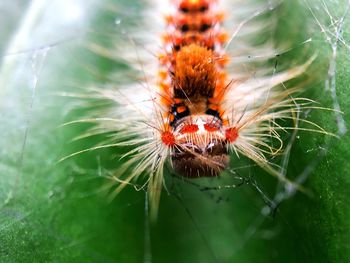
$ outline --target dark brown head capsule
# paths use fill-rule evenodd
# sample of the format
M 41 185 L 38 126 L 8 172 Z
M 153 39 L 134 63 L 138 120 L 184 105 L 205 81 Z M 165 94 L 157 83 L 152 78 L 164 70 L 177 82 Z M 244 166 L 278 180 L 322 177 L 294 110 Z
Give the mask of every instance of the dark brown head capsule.
M 172 157 L 172 163 L 174 170 L 180 174 L 181 176 L 193 178 L 198 177 L 214 177 L 219 175 L 227 166 L 229 162 L 229 157 L 226 142 L 225 133 L 222 129 L 221 120 L 213 116 L 202 114 L 204 115 L 189 116 L 179 121 L 174 130 L 174 136 L 176 137 L 177 145 L 174 149 Z

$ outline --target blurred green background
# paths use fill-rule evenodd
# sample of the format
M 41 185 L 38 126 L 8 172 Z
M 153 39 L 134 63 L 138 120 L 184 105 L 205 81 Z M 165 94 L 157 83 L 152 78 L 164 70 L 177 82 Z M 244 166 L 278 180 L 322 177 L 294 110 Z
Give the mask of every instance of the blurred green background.
M 313 194 L 307 195 L 299 192 L 282 202 L 274 214 L 269 213 L 262 197 L 252 185 L 220 191 L 204 191 L 200 188 L 166 176 L 171 195 L 163 193 L 157 223 L 149 226 L 145 214 L 145 193 L 129 187 L 111 202 L 107 202 L 106 195 L 99 190 L 106 183 L 102 176 L 118 166 L 115 149 L 91 152 L 57 163 L 62 156 L 96 144 L 102 138 L 95 138 L 79 141 L 71 141 L 89 126 L 83 125 L 60 127 L 62 123 L 80 118 L 87 110 L 83 101 L 62 96 L 62 92 L 79 92 L 88 86 L 109 83 L 114 72 L 123 75 L 132 70 L 125 60 L 104 58 L 88 50 L 87 43 L 96 43 L 111 48 L 115 46 L 115 56 L 119 58 L 125 44 L 125 37 L 142 23 L 143 10 L 148 6 L 147 1 L 93 1 L 45 1 L 39 0 L 28 2 L 19 0 L 0 4 L 1 17 L 0 46 L 1 59 L 0 86 L 0 262 L 143 262 L 151 258 L 153 262 L 350 262 L 350 167 L 349 136 L 345 134 L 338 139 L 306 132 L 299 132 L 292 148 L 287 176 L 294 178 L 303 173 L 309 174 L 305 186 Z M 350 16 L 347 12 L 350 3 L 344 0 L 322 2 L 317 0 L 303 1 L 285 0 L 270 13 L 278 20 L 272 34 L 276 44 L 287 41 L 294 48 L 278 57 L 278 67 L 283 68 L 301 63 L 312 54 L 317 53 L 318 57 L 303 78 L 308 88 L 306 94 L 323 106 L 333 108 L 332 89 L 326 89 L 330 66 L 336 65 L 336 93 L 345 123 L 349 123 Z M 306 117 L 336 134 L 341 124 L 334 113 L 323 111 L 310 111 Z M 252 174 L 265 195 L 273 198 L 276 193 L 276 180 L 256 167 L 250 167 L 248 173 Z M 200 182 L 201 185 L 232 183 L 230 177 L 217 181 Z M 311 38 L 310 42 L 301 44 Z

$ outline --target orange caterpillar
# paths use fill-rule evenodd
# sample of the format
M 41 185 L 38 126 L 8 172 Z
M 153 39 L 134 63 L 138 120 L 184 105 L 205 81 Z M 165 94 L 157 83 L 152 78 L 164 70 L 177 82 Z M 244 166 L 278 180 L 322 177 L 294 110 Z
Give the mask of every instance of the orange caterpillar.
M 199 0 L 186 0 L 176 2 L 176 13 L 167 16 L 167 33 L 163 36 L 166 53 L 160 56 L 161 69 L 159 75 L 161 80 L 159 84 L 162 92 L 162 103 L 166 105 L 167 111 L 164 122 L 165 129 L 162 134 L 162 142 L 166 145 L 174 148 L 172 162 L 175 169 L 181 175 L 188 177 L 217 176 L 228 164 L 227 140 L 234 142 L 238 131 L 234 129 L 224 131 L 223 123 L 228 124 L 221 107 L 223 97 L 229 85 L 224 67 L 228 60 L 223 54 L 222 46 L 227 38 L 220 26 L 223 15 L 214 11 L 215 1 Z
M 96 124 L 84 137 L 100 134 L 107 134 L 105 142 L 101 142 L 98 146 L 73 153 L 63 159 L 85 152 L 110 147 L 118 147 L 119 152 L 126 146 L 128 151 L 121 158 L 124 162 L 110 178 L 119 185 L 113 192 L 113 196 L 118 193 L 127 185 L 132 185 L 139 189 L 148 188 L 152 217 L 156 216 L 161 193 L 164 183 L 164 168 L 167 164 L 181 176 L 192 178 L 219 176 L 228 166 L 234 167 L 234 157 L 245 156 L 251 159 L 259 166 L 284 182 L 288 181 L 278 164 L 274 163 L 275 157 L 283 153 L 284 146 L 280 134 L 300 129 L 298 123 L 303 122 L 309 126 L 301 129 L 315 132 L 326 133 L 320 126 L 299 118 L 299 113 L 305 109 L 311 109 L 312 100 L 294 97 L 301 87 L 285 88 L 284 83 L 305 72 L 312 59 L 300 66 L 296 66 L 284 71 L 278 72 L 264 68 L 254 68 L 254 77 L 247 72 L 245 66 L 255 60 L 246 53 L 264 54 L 266 58 L 275 57 L 276 51 L 270 46 L 251 46 L 249 42 L 235 46 L 231 44 L 236 40 L 237 32 L 227 34 L 223 28 L 224 15 L 219 10 L 219 1 L 211 0 L 172 0 L 173 9 L 166 17 L 166 33 L 162 35 L 163 50 L 157 60 L 154 56 L 149 57 L 139 49 L 137 53 L 137 61 L 143 76 L 141 86 L 134 81 L 125 86 L 119 86 L 115 91 L 110 87 L 101 89 L 93 88 L 93 99 L 109 100 L 114 103 L 111 111 L 97 111 L 87 119 L 75 122 L 92 122 Z M 91 49 L 104 56 L 113 57 L 114 53 L 101 47 L 91 46 Z M 137 64 L 130 54 L 136 52 L 127 50 L 125 45 L 123 53 L 133 66 Z M 249 31 L 258 33 L 261 26 L 252 24 Z M 231 58 L 234 54 L 242 55 L 240 61 Z M 137 187 L 134 182 L 139 183 L 143 177 L 143 184 Z M 149 43 L 154 47 L 156 40 L 152 39 Z M 164 5 L 164 1 L 158 0 L 158 5 Z M 281 119 L 290 121 L 281 125 Z M 244 24 L 234 25 L 239 29 Z M 155 20 L 149 19 L 153 26 Z M 234 5 L 226 0 L 229 5 Z

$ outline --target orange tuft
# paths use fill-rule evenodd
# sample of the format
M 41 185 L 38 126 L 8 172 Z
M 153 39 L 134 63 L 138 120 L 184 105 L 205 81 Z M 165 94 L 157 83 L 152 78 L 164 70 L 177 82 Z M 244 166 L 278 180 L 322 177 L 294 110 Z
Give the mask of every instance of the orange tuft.
M 174 17 L 170 15 L 166 15 L 165 14 L 164 19 L 167 24 L 169 24 L 173 23 L 174 18 L 172 18 Z
M 161 134 L 161 139 L 164 144 L 168 146 L 174 146 L 175 144 L 175 138 L 173 134 L 174 133 L 168 132 L 170 131 L 166 131 Z
M 222 33 L 218 34 L 218 39 L 221 44 L 226 43 L 229 38 L 228 34 L 225 32 L 220 32 Z
M 171 123 L 175 120 L 175 116 L 172 114 L 170 114 L 168 118 L 169 118 L 169 122 Z
M 184 134 L 185 133 L 194 133 L 198 131 L 199 130 L 198 125 L 194 124 L 187 124 L 189 125 L 185 125 L 181 130 L 180 133 Z
M 159 61 L 161 65 L 166 65 L 169 61 L 169 57 L 165 54 L 159 54 L 158 57 Z
M 207 124 L 204 124 L 204 127 L 206 131 L 210 132 L 214 132 L 219 130 L 219 128 L 215 125 L 209 123 L 205 123 Z
M 216 15 L 216 19 L 220 22 L 222 22 L 223 21 L 225 17 L 225 13 L 223 12 L 218 13 Z
M 170 88 L 169 84 L 162 82 L 160 82 L 159 85 L 160 89 L 165 92 L 169 92 Z
M 238 129 L 234 127 L 230 128 L 228 128 L 225 132 L 226 140 L 231 143 L 235 142 L 238 137 Z
M 230 61 L 230 59 L 228 55 L 223 55 L 222 57 L 217 60 L 218 64 L 222 67 L 223 67 L 229 63 Z
M 216 104 L 209 104 L 208 107 L 208 109 L 215 111 L 219 111 L 219 106 Z
M 177 113 L 181 113 L 185 112 L 187 108 L 184 106 L 180 106 L 178 107 L 177 108 Z
M 182 103 L 183 100 L 181 99 L 175 98 L 174 100 L 174 104 L 178 104 Z
M 159 70 L 158 75 L 161 80 L 165 80 L 167 77 L 168 76 L 168 72 L 164 70 Z
M 212 97 L 214 92 L 217 75 L 213 52 L 205 47 L 202 47 L 196 44 L 192 44 L 182 48 L 178 53 L 176 57 L 175 72 L 175 96 L 193 99 L 197 99 L 201 97 Z

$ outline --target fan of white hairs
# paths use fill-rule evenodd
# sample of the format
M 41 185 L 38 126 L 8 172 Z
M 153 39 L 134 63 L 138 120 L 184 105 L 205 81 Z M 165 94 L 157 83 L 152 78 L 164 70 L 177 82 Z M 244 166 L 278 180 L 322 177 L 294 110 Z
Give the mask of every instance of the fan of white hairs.
M 104 110 L 91 110 L 89 117 L 70 122 L 66 124 L 87 122 L 96 124 L 78 138 L 84 138 L 95 135 L 107 134 L 106 139 L 94 147 L 81 150 L 64 157 L 61 160 L 86 152 L 104 148 L 117 147 L 119 152 L 128 149 L 121 159 L 123 163 L 110 178 L 117 186 L 111 195 L 113 197 L 127 185 L 134 185 L 137 190 L 147 188 L 150 200 L 151 214 L 154 219 L 157 214 L 161 191 L 164 185 L 164 167 L 167 162 L 173 167 L 173 157 L 178 153 L 187 153 L 200 160 L 213 170 L 213 174 L 226 168 L 215 160 L 195 151 L 193 141 L 206 141 L 208 145 L 215 141 L 225 141 L 225 146 L 231 156 L 246 156 L 266 171 L 275 176 L 281 181 L 302 189 L 299 185 L 286 179 L 284 168 L 274 162 L 275 157 L 283 154 L 286 147 L 281 135 L 301 130 L 332 135 L 317 124 L 300 117 L 301 112 L 307 110 L 327 110 L 311 100 L 300 95 L 303 85 L 300 81 L 286 87 L 285 83 L 302 75 L 317 56 L 312 53 L 303 63 L 282 71 L 277 71 L 276 67 L 268 66 L 268 61 L 288 50 L 289 46 L 275 48 L 270 38 L 258 44 L 253 40 L 273 27 L 273 11 L 280 3 L 274 0 L 264 4 L 242 3 L 238 1 L 218 1 L 217 10 L 239 10 L 227 14 L 223 27 L 228 34 L 228 39 L 219 49 L 213 63 L 227 57 L 231 60 L 224 70 L 227 75 L 227 83 L 220 102 L 222 124 L 218 125 L 217 130 L 210 133 L 200 128 L 197 133 L 184 135 L 178 125 L 174 127 L 169 126 L 168 105 L 163 101 L 173 97 L 173 93 L 166 93 L 159 83 L 159 60 L 164 52 L 168 52 L 167 47 L 161 44 L 160 37 L 165 27 L 159 14 L 176 14 L 176 7 L 181 1 L 171 4 L 165 1 L 150 1 L 149 9 L 144 10 L 139 28 L 132 32 L 120 32 L 126 40 L 122 43 L 118 41 L 118 51 L 91 43 L 87 47 L 101 56 L 126 61 L 138 75 L 133 77 L 126 76 L 116 72 L 109 78 L 117 80 L 104 85 L 97 84 L 87 88 L 85 93 L 77 96 L 111 102 L 112 106 Z M 202 127 L 209 123 L 208 119 L 195 115 L 191 120 L 191 125 Z M 126 84 L 115 86 L 122 79 L 127 79 Z M 141 185 L 137 182 L 143 177 Z M 304 123 L 301 128 L 298 123 Z

